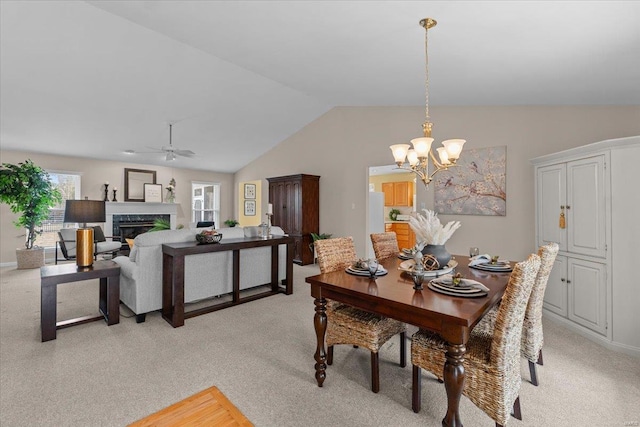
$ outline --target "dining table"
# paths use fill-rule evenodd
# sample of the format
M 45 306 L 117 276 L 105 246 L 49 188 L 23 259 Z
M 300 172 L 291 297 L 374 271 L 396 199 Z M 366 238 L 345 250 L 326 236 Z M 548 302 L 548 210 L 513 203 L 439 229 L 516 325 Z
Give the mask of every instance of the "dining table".
M 430 278 L 426 278 L 422 290 L 415 290 L 412 278 L 399 264 L 403 261 L 397 257 L 391 257 L 379 261 L 388 273 L 374 278 L 350 274 L 343 270 L 309 276 L 305 280 L 310 286 L 315 307 L 314 322 L 317 344 L 314 356 L 317 386 L 322 387 L 326 377 L 326 360 L 325 335 L 327 327 L 327 300 L 332 300 L 380 315 L 392 318 L 414 326 L 436 332 L 446 341 L 446 360 L 442 370 L 447 399 L 447 410 L 441 425 L 448 427 L 463 426 L 459 414 L 459 405 L 465 381 L 464 361 L 467 343 L 472 329 L 502 298 L 510 276 L 509 272 L 482 271 L 469 266 L 468 256 L 454 255 L 449 265 L 455 265 L 453 274 L 460 273 L 463 277 L 480 282 L 489 289 L 483 296 L 471 298 L 448 295 L 431 290 L 427 285 Z

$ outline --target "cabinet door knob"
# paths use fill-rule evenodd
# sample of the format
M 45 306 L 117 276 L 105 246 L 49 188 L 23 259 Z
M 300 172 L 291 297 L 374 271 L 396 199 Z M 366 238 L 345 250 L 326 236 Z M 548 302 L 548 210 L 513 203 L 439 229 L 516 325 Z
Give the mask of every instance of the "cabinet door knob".
M 567 284 L 571 283 L 571 280 L 567 279 L 566 282 Z
M 562 281 L 560 282 L 564 282 L 567 280 L 564 278 L 559 279 Z
M 570 207 L 569 205 L 566 205 L 566 208 L 567 210 L 571 208 Z

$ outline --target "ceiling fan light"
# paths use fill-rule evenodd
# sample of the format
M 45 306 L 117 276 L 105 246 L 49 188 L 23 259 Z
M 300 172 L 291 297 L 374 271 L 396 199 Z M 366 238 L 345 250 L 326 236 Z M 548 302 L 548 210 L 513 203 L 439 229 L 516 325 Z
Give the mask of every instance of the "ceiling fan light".
M 172 161 L 176 159 L 176 155 L 172 152 L 168 152 L 166 156 L 166 161 Z

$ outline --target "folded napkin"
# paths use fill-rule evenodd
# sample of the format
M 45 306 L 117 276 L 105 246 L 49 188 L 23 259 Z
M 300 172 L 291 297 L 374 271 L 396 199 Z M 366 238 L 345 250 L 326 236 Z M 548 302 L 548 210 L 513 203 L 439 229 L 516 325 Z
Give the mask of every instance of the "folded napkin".
M 483 291 L 488 292 L 490 289 L 481 283 L 477 281 L 470 279 L 462 278 L 458 287 L 465 288 L 471 287 L 483 290 Z M 454 286 L 452 282 L 453 278 L 451 274 L 447 274 L 440 277 L 432 280 L 435 282 L 449 287 Z
M 350 267 L 349 267 L 352 271 L 356 271 L 360 272 L 360 271 L 369 273 L 368 267 L 364 267 L 358 266 L 354 264 Z M 387 271 L 382 264 L 378 264 L 378 267 L 376 273 L 377 274 L 387 273 Z
M 488 254 L 480 254 L 482 255 L 477 255 L 470 258 L 469 266 L 472 266 L 480 264 L 490 263 L 491 261 L 491 256 Z

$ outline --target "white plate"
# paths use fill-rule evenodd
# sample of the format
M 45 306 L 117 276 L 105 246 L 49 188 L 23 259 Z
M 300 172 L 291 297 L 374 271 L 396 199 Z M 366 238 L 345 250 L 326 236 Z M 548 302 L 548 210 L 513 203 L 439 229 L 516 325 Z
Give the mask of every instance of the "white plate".
M 480 270 L 496 272 L 511 272 L 512 270 L 512 266 L 508 264 L 506 265 L 495 265 L 488 263 L 484 264 L 479 264 L 472 266 L 471 267 L 471 268 L 475 268 Z
M 458 265 L 457 261 L 452 259 L 449 262 L 446 268 L 438 270 L 425 271 L 425 277 L 431 277 L 443 275 L 451 272 Z M 412 259 L 401 262 L 398 269 L 402 271 L 409 272 L 413 271 L 413 267 L 415 264 L 415 260 Z
M 431 281 L 427 285 L 429 289 L 433 290 L 433 291 L 451 296 L 467 298 L 483 297 L 487 295 L 487 292 L 482 291 L 478 292 L 470 293 L 462 293 L 450 290 L 446 288 L 436 287 Z
M 449 285 L 444 282 L 440 282 L 436 280 L 431 280 L 429 283 L 433 284 L 433 286 L 443 290 L 456 293 L 469 294 L 481 292 L 486 292 L 479 288 L 474 287 L 470 286 L 454 286 L 450 284 Z
M 347 267 L 345 270 L 347 273 L 360 276 L 370 276 L 370 274 L 368 270 L 357 270 L 350 268 L 352 267 Z M 378 270 L 376 273 L 376 277 L 383 276 L 387 274 L 388 273 L 386 269 L 384 270 Z

